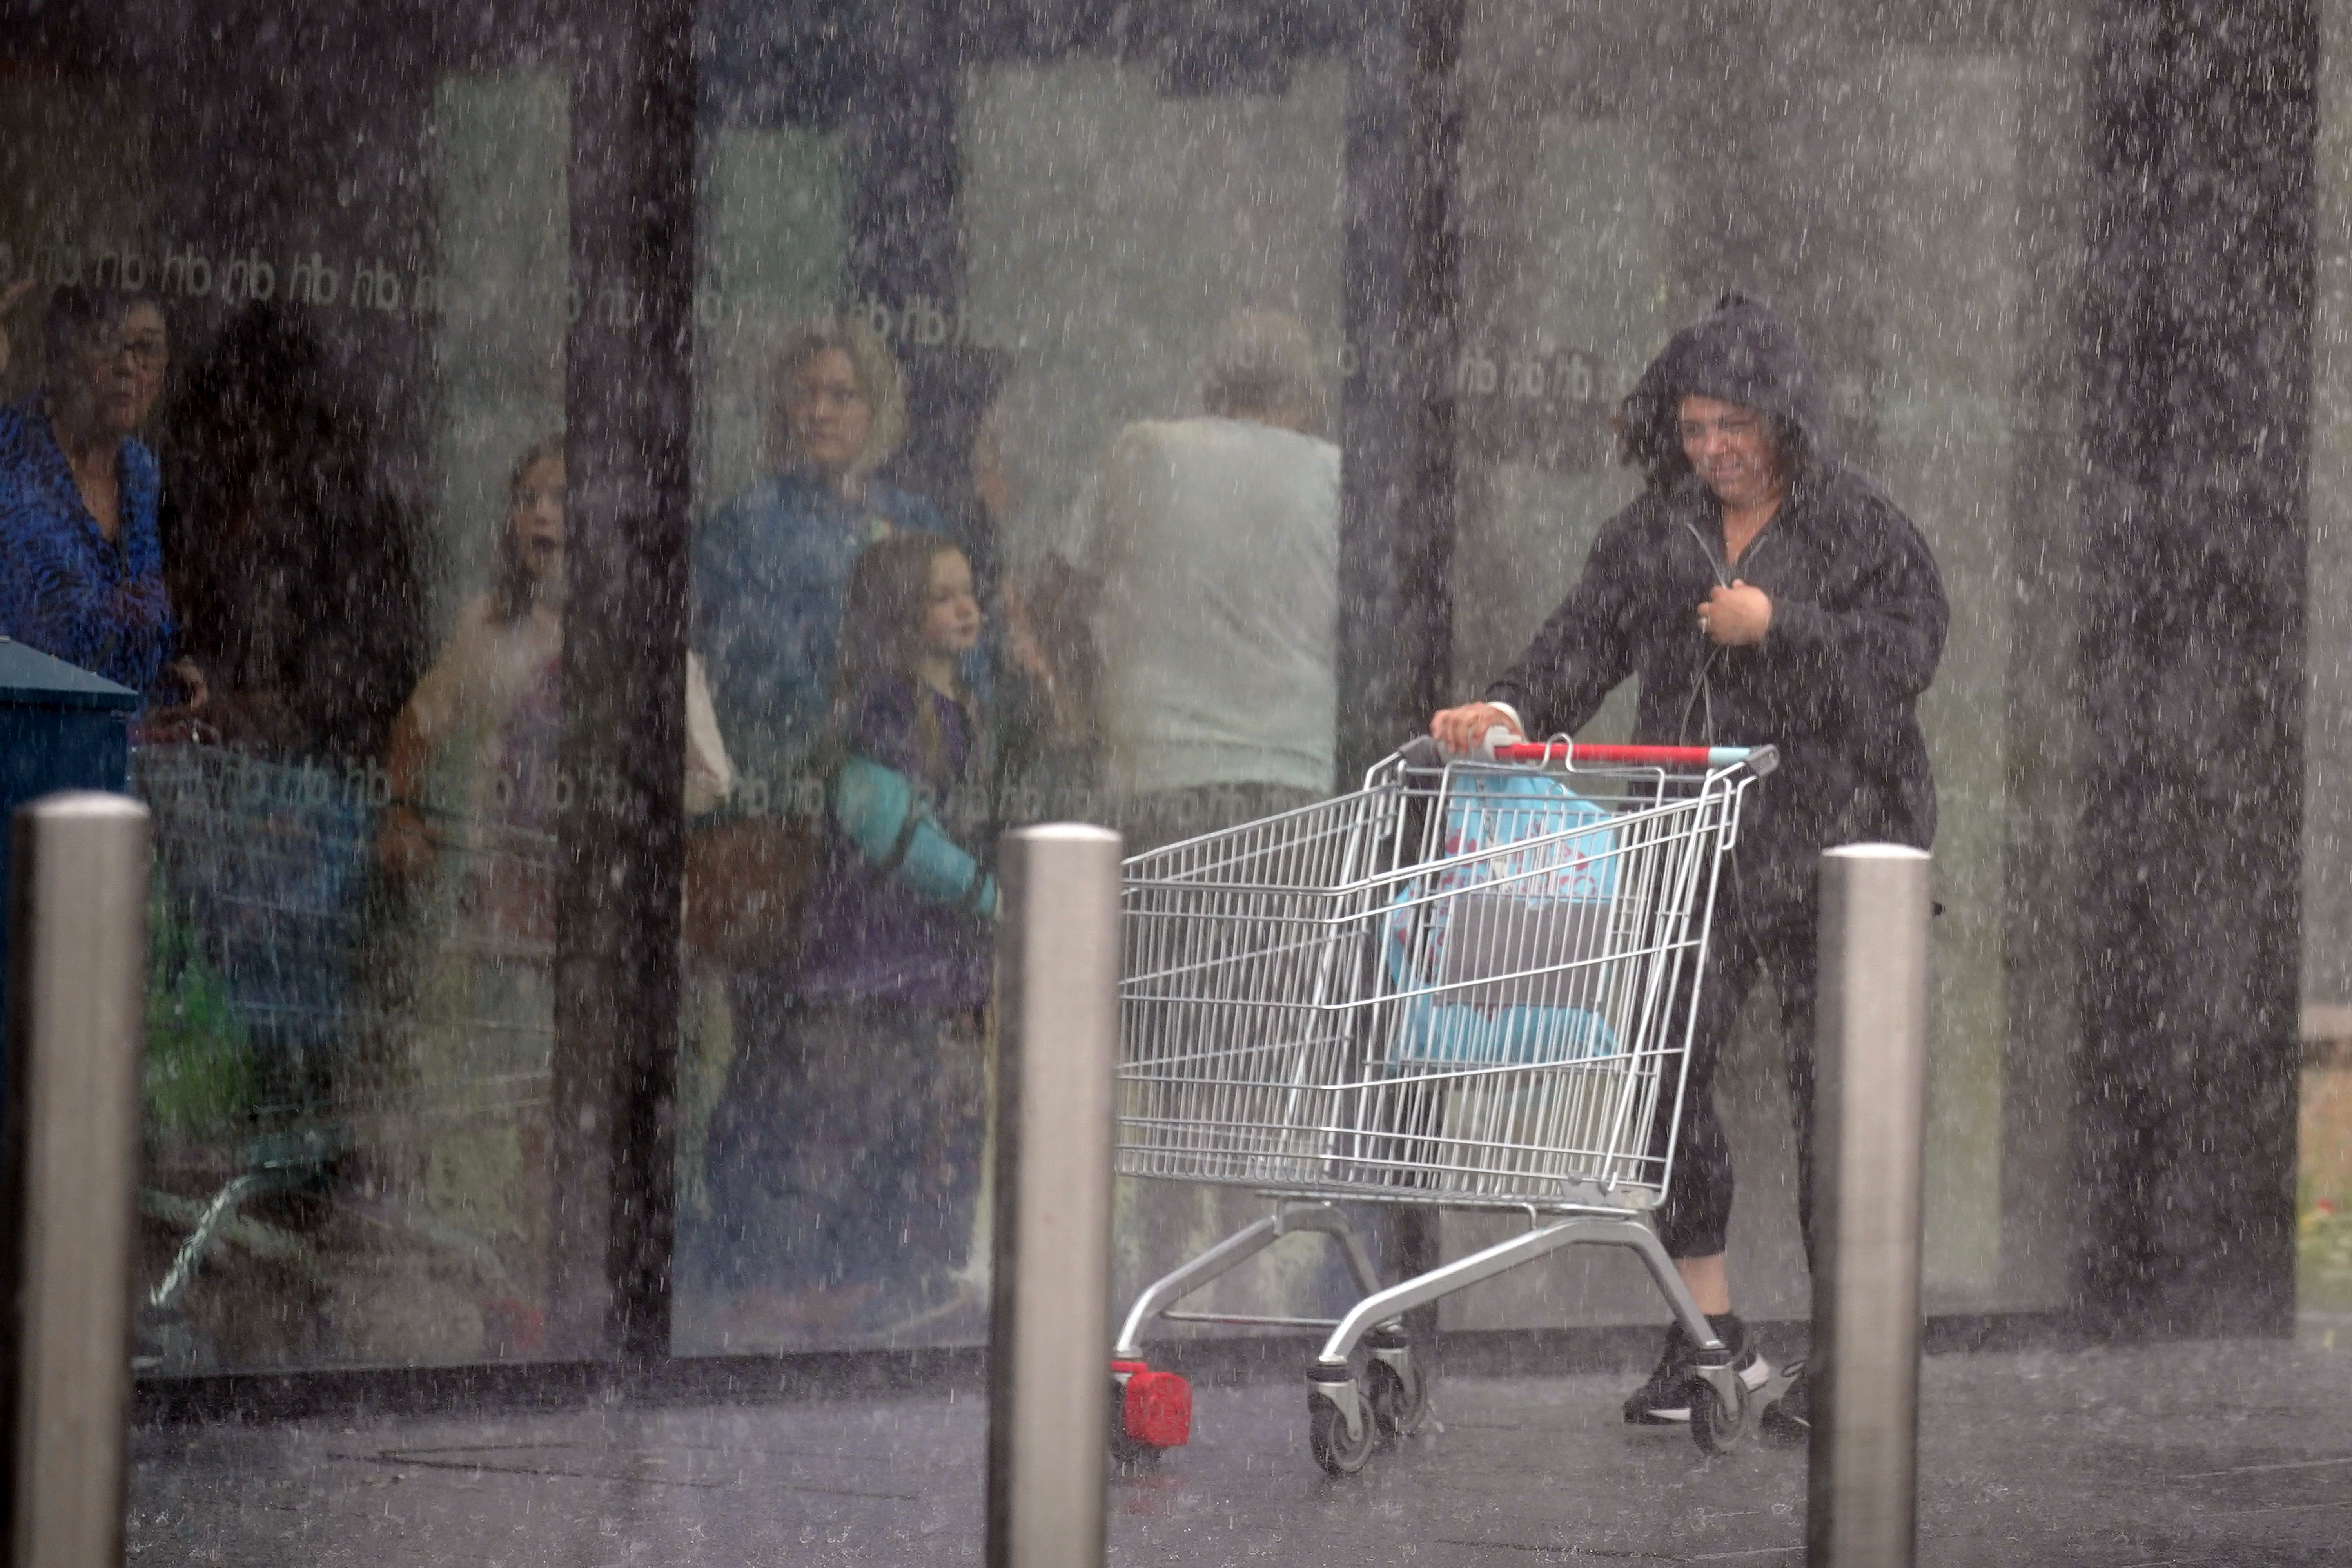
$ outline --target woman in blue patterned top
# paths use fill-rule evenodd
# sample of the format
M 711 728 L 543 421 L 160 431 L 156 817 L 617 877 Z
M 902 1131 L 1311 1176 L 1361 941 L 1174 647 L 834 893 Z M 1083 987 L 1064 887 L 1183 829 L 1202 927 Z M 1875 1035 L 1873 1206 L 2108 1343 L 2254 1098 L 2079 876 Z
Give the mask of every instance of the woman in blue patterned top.
M 170 661 L 174 624 L 163 582 L 157 516 L 161 488 L 157 459 L 136 435 L 160 392 L 170 347 L 161 306 L 138 295 L 78 288 L 60 289 L 51 298 L 44 325 L 47 371 L 44 389 L 22 404 L 0 407 L 0 633 L 153 698 L 164 685 L 168 667 L 192 711 L 204 701 L 203 680 L 192 663 Z M 0 368 L 6 363 L 5 337 L 0 337 Z M 22 296 L 21 283 L 1 305 Z

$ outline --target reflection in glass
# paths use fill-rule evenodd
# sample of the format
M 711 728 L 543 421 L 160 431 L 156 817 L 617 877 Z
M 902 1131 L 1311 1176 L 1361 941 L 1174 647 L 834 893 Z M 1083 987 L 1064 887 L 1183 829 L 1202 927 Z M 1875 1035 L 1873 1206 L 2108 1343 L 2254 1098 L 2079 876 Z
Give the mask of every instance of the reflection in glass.
M 747 1038 L 712 1122 L 709 1156 L 713 1282 L 730 1296 L 707 1333 L 725 1348 L 794 1345 L 845 1331 L 858 1337 L 978 1331 L 982 1299 L 970 1261 L 985 1116 L 984 1013 L 990 994 L 994 882 L 970 852 L 987 844 L 989 722 L 964 670 L 980 640 L 982 619 L 968 558 L 944 535 L 909 531 L 874 542 L 857 555 L 845 588 L 827 730 L 812 766 L 827 797 L 785 1005 L 761 1016 L 775 1031 Z
M 41 337 L 48 373 L 38 395 L 0 411 L 0 625 L 12 638 L 145 694 L 157 694 L 175 629 L 163 578 L 158 511 L 162 481 L 154 454 L 138 437 L 160 394 L 169 351 L 168 327 L 160 303 L 127 291 L 66 287 L 49 296 Z M 170 669 L 178 695 L 192 711 L 204 697 L 202 676 L 184 659 Z M 31 278 L 7 284 L 4 304 L 15 305 L 39 279 Z M 0 371 L 6 370 L 12 352 L 4 326 L 0 326 Z M 152 721 L 166 725 L 177 715 L 157 712 Z
M 715 671 L 719 720 L 747 771 L 740 810 L 689 848 L 689 929 L 725 933 L 705 950 L 724 973 L 732 1060 L 706 1126 L 689 1142 L 704 1153 L 686 1225 L 679 1342 L 693 1348 L 767 1348 L 896 1331 L 977 1309 L 963 1271 L 978 1189 L 992 885 L 972 852 L 990 844 L 992 767 L 981 607 L 970 554 L 929 500 L 874 476 L 906 437 L 908 412 L 898 358 L 866 321 L 841 314 L 814 321 L 790 336 L 776 360 L 782 467 L 715 514 L 697 541 L 697 646 Z
M 1092 618 L 1105 666 L 1097 721 L 1103 771 L 1131 850 L 1140 852 L 1219 826 L 1310 805 L 1331 792 L 1335 760 L 1339 448 L 1323 437 L 1328 404 L 1315 345 L 1303 325 L 1285 313 L 1255 310 L 1231 316 L 1219 330 L 1203 374 L 1201 416 L 1136 422 L 1118 433 L 1097 476 L 1066 565 L 1099 596 Z
M 367 764 L 379 755 L 389 722 L 422 668 L 426 650 L 421 529 L 416 511 L 384 482 L 380 435 L 319 323 L 277 301 L 244 305 L 190 362 L 169 403 L 167 578 L 182 621 L 181 645 L 205 670 L 212 698 L 204 713 L 209 740 L 273 761 Z

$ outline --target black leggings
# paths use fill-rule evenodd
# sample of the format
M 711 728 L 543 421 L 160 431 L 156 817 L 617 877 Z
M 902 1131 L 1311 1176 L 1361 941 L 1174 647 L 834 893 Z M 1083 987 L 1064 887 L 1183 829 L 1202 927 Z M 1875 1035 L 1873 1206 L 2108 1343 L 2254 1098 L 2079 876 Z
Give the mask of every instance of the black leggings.
M 1817 937 L 1815 914 L 1810 905 L 1780 910 L 1764 920 L 1743 914 L 1736 890 L 1727 887 L 1719 902 L 1698 996 L 1675 1165 L 1656 1226 L 1668 1255 L 1680 1259 L 1723 1253 L 1735 1190 L 1729 1151 L 1715 1103 L 1713 1079 L 1722 1048 L 1756 980 L 1769 974 L 1776 991 L 1798 1153 L 1800 1216 L 1809 1265 L 1812 1255 L 1811 1189 Z M 1664 1152 L 1667 1106 L 1663 1105 L 1653 1139 L 1653 1154 Z

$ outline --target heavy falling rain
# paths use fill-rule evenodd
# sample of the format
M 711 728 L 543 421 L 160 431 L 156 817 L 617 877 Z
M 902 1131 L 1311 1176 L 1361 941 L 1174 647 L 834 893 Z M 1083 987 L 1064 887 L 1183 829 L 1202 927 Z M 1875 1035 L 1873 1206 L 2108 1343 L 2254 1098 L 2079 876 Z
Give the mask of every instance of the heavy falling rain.
M 79 1563 L 720 1565 L 1709 1563 L 2305 1565 L 2352 1560 L 2352 0 L 0 0 L 0 721 L 9 1068 L 0 1134 L 0 1416 L 11 1539 L 82 1540 Z

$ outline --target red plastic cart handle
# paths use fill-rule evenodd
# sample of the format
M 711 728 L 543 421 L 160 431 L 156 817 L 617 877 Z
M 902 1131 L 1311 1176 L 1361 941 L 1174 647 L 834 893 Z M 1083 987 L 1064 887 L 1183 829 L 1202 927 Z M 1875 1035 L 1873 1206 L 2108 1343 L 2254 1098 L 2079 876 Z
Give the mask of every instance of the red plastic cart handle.
M 1774 747 L 1719 747 L 1516 742 L 1494 747 L 1496 761 L 1528 763 L 1566 760 L 1572 763 L 1681 768 L 1719 769 L 1747 763 L 1759 774 L 1769 772 L 1778 760 Z

